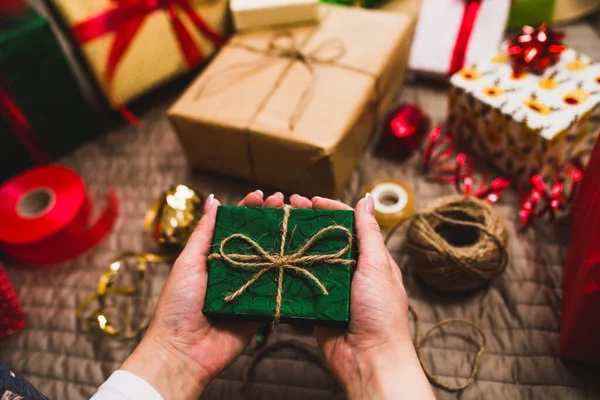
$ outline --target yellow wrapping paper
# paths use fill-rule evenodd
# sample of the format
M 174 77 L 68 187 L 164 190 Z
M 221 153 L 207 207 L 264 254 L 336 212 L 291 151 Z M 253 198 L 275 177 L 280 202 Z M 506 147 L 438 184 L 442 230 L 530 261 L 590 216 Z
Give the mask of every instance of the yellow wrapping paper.
M 277 30 L 271 30 L 235 35 L 211 64 L 174 105 L 168 113 L 190 162 L 194 166 L 220 172 L 307 195 L 336 196 L 344 186 L 358 158 L 368 143 L 376 121 L 388 108 L 403 81 L 414 19 L 405 15 L 332 6 L 320 6 L 320 25 L 288 29 L 303 54 L 311 54 L 325 43 L 338 40 L 344 44 L 344 54 L 333 63 L 313 63 L 314 76 L 306 65 L 289 57 L 275 57 L 249 50 L 244 45 L 266 50 Z M 312 79 L 314 89 L 294 127 L 290 129 L 290 118 L 297 110 L 299 101 Z
M 82 46 L 83 53 L 96 79 L 107 98 L 121 102 L 127 102 L 145 93 L 167 81 L 189 70 L 166 11 L 160 10 L 147 16 L 140 30 L 137 34 L 117 67 L 112 96 L 109 92 L 106 75 L 107 62 L 115 34 L 109 33 Z M 49 0 L 71 27 L 76 25 L 114 7 L 116 2 L 112 0 Z M 223 36 L 228 33 L 227 0 L 191 0 L 190 3 L 204 21 Z M 213 54 L 216 49 L 214 44 L 198 32 L 197 28 L 180 11 L 181 20 L 206 58 Z

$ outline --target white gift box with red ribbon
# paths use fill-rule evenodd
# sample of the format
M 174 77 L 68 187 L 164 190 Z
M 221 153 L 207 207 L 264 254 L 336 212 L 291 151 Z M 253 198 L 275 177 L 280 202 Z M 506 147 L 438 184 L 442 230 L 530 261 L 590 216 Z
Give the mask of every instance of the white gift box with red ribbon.
M 423 0 L 420 16 L 413 41 L 409 62 L 409 69 L 431 75 L 449 75 L 464 67 L 472 64 L 496 49 L 502 40 L 509 13 L 511 0 Z

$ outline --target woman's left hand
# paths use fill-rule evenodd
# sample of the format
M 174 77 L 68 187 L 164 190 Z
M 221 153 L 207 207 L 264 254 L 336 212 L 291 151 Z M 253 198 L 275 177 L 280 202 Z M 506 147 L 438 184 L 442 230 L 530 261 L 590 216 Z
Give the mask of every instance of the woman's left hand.
M 257 328 L 257 323 L 241 322 L 215 323 L 204 316 L 203 311 L 208 276 L 207 261 L 214 232 L 217 210 L 220 203 L 212 195 L 206 200 L 205 213 L 181 254 L 176 261 L 160 297 L 152 320 L 145 336 L 134 352 L 123 364 L 121 369 L 131 372 L 144 379 L 154 387 L 165 399 L 197 399 L 208 385 L 220 372 L 237 358 L 252 338 Z M 281 193 L 277 193 L 264 200 L 262 191 L 256 191 L 247 195 L 238 205 L 253 207 L 283 207 L 284 198 Z

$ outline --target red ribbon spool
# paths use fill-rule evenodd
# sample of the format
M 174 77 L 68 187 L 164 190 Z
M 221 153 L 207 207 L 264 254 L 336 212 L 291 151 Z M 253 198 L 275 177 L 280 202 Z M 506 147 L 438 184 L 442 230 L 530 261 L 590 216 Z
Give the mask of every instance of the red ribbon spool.
M 93 207 L 81 178 L 72 170 L 59 166 L 46 166 L 35 168 L 16 176 L 4 184 L 0 189 L 0 248 L 15 260 L 28 264 L 39 265 L 57 264 L 79 256 L 97 244 L 108 234 L 115 222 L 118 214 L 118 203 L 115 192 L 110 190 L 106 207 L 94 224 L 89 224 Z

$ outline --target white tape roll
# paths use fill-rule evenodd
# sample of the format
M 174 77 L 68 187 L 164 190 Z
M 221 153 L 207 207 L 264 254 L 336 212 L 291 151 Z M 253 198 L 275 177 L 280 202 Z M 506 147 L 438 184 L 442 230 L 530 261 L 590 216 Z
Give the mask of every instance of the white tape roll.
M 373 197 L 375 205 L 375 216 L 379 224 L 383 227 L 392 227 L 408 216 L 413 213 L 414 207 L 414 197 L 409 187 L 401 182 L 392 180 L 389 180 L 376 183 L 370 186 L 367 191 L 370 192 Z

